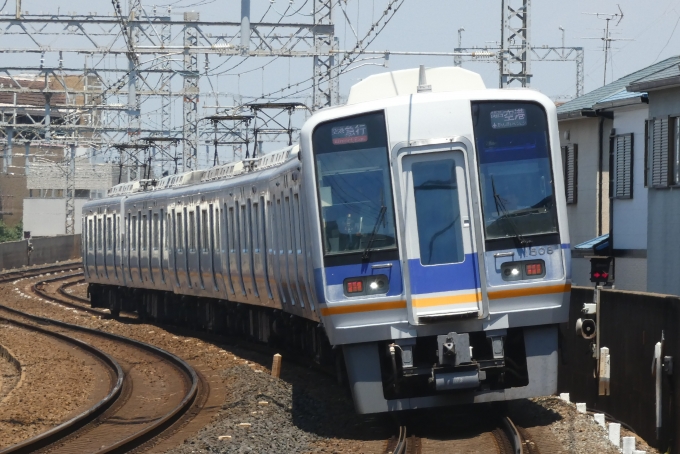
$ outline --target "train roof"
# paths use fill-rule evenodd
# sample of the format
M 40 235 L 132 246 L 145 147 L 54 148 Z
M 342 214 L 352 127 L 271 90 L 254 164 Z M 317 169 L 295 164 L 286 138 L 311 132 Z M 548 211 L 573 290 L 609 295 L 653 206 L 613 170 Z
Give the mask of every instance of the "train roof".
M 373 75 L 353 85 L 350 89 L 347 105 L 418 93 L 424 91 L 436 93 L 470 90 L 483 90 L 487 88 L 479 74 L 459 67 L 449 67 L 427 68 L 422 67 L 395 71 L 391 71 Z
M 159 180 L 145 180 L 122 183 L 112 187 L 107 192 L 107 198 L 173 188 L 183 187 L 197 184 L 230 179 L 244 174 L 256 172 L 282 165 L 292 157 L 299 153 L 299 145 L 295 144 L 282 149 L 265 154 L 256 158 L 245 159 L 220 165 L 204 170 L 196 170 L 164 177 Z

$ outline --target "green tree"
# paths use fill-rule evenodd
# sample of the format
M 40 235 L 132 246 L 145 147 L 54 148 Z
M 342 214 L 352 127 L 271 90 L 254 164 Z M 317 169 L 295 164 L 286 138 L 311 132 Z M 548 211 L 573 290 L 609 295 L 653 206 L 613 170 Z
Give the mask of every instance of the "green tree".
M 10 227 L 5 224 L 4 221 L 0 220 L 0 243 L 4 242 L 13 241 L 17 241 L 23 239 L 23 224 L 21 221 L 16 227 Z

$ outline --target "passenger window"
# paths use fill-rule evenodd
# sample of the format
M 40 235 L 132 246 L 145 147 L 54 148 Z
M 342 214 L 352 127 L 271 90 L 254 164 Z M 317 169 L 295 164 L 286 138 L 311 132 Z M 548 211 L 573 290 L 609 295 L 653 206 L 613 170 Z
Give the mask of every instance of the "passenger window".
M 142 215 L 141 221 L 142 225 L 142 229 L 141 230 L 142 232 L 141 237 L 142 235 L 141 242 L 141 247 L 143 251 L 147 251 L 147 215 L 145 214 L 146 215 Z
M 248 245 L 248 238 L 247 231 L 245 226 L 246 220 L 246 205 L 241 205 L 240 221 L 239 226 L 240 224 L 239 239 L 239 244 L 241 245 L 241 249 L 244 249 L 247 253 Z
M 93 220 L 89 218 L 88 223 L 88 234 L 87 232 L 88 240 L 88 250 L 93 250 L 93 242 L 94 238 L 93 233 Z
M 210 245 L 209 227 L 208 216 L 208 210 L 201 210 L 201 219 L 202 241 L 202 248 L 203 252 L 208 252 Z
M 196 230 L 195 221 L 196 223 L 195 215 L 195 211 L 189 211 L 189 223 L 188 227 L 189 243 L 189 249 L 192 253 L 196 248 L 196 239 L 195 241 Z
M 295 216 L 294 222 L 296 227 L 297 233 L 297 240 L 298 242 L 297 253 L 301 255 L 303 247 L 302 234 L 302 225 L 303 225 L 300 213 L 299 195 L 294 193 L 294 218 Z
M 456 178 L 456 166 L 454 160 L 449 158 L 412 163 L 412 176 L 420 252 L 420 260 L 423 265 L 432 265 L 464 262 L 464 254 L 458 190 Z
M 132 226 L 131 241 L 131 248 L 132 250 L 136 250 L 137 242 L 137 216 L 132 216 L 132 220 L 131 222 Z
M 97 222 L 97 250 L 101 250 L 102 248 L 102 219 L 98 217 Z
M 214 225 L 215 227 L 214 232 L 215 236 L 214 243 L 214 249 L 219 251 L 220 247 L 220 221 L 221 219 L 220 214 L 220 210 L 219 208 L 215 208 L 214 221 Z
M 184 242 L 184 235 L 183 228 L 182 213 L 177 213 L 177 242 L 176 246 L 178 251 L 182 253 Z
M 165 249 L 168 250 L 170 245 L 170 235 L 166 233 L 165 238 L 164 245 L 165 243 Z M 171 215 L 169 212 L 167 215 L 166 228 L 166 232 L 168 227 L 170 227 L 172 223 Z
M 253 247 L 255 252 L 259 253 L 260 247 L 260 241 L 259 236 L 260 228 L 259 230 L 260 221 L 259 212 L 257 203 L 252 204 L 252 211 L 254 215 L 252 215 L 253 223 L 252 229 L 253 241 Z
M 229 231 L 229 248 L 233 254 L 236 248 L 235 245 L 235 221 L 234 208 L 230 206 L 229 211 L 229 219 L 228 223 L 229 223 L 228 227 Z
M 112 218 L 107 216 L 106 221 L 106 246 L 107 250 L 111 250 L 112 248 Z
M 158 251 L 159 247 L 159 214 L 157 213 L 153 213 L 153 249 Z

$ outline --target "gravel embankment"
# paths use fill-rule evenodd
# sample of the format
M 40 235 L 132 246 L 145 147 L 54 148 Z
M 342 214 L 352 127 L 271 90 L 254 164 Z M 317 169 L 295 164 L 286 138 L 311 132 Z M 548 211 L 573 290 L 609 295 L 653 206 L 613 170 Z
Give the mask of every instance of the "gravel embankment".
M 109 379 L 100 363 L 87 354 L 58 340 L 4 323 L 0 323 L 0 343 L 10 348 L 23 369 L 23 377 L 0 402 L 0 448 L 9 446 L 43 432 L 67 420 L 88 408 L 105 396 L 108 390 Z

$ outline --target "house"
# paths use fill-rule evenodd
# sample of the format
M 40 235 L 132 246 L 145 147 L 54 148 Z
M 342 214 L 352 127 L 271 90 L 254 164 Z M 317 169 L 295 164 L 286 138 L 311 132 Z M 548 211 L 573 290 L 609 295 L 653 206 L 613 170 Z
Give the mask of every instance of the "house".
M 647 139 L 645 143 L 647 151 L 645 165 L 644 182 L 647 189 L 647 291 L 658 293 L 680 295 L 680 279 L 678 275 L 680 268 L 680 242 L 677 237 L 680 226 L 680 57 L 675 57 L 672 64 L 628 83 L 626 87 L 629 93 L 647 92 L 649 112 L 645 124 Z
M 560 136 L 565 172 L 565 179 L 571 242 L 573 255 L 572 276 L 574 285 L 589 285 L 589 261 L 584 253 L 573 247 L 600 237 L 599 248 L 606 240 L 608 255 L 614 256 L 614 272 L 617 288 L 625 290 L 652 291 L 648 284 L 648 231 L 649 223 L 648 208 L 647 153 L 647 131 L 652 103 L 647 92 L 634 84 L 677 66 L 680 62 L 679 56 L 670 58 L 630 74 L 580 97 L 563 104 L 557 108 Z

